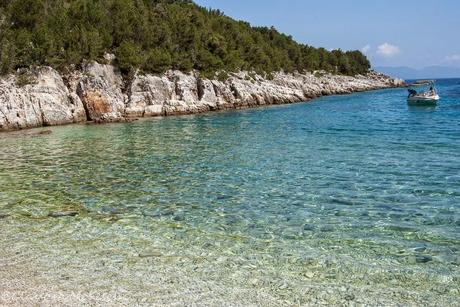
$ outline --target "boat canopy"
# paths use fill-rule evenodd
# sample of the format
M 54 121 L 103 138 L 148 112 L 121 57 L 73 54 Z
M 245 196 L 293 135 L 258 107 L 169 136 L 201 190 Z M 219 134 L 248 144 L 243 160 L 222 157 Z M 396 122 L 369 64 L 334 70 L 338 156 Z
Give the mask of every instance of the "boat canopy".
M 418 80 L 408 85 L 408 87 L 412 87 L 427 86 L 429 85 L 433 87 L 435 86 L 435 81 L 433 80 Z
M 432 80 L 417 80 L 415 81 L 411 84 L 417 85 L 421 85 L 431 83 L 435 81 Z

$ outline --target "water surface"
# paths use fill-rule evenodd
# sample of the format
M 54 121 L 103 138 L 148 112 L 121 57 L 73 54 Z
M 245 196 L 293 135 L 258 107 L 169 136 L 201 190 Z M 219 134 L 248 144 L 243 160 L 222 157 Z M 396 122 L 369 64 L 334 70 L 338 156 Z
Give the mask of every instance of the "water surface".
M 0 135 L 0 290 L 42 289 L 43 293 L 21 292 L 26 297 L 39 297 L 52 301 L 123 304 L 232 304 L 287 305 L 329 303 L 456 305 L 460 298 L 460 79 L 438 81 L 442 101 L 437 107 L 410 107 L 406 105 L 404 88 L 322 98 L 314 102 L 257 109 L 138 121 L 133 123 L 97 126 L 77 125 L 48 128 L 53 133 L 37 136 L 34 130 Z M 76 209 L 80 214 L 73 217 L 51 218 L 49 213 Z

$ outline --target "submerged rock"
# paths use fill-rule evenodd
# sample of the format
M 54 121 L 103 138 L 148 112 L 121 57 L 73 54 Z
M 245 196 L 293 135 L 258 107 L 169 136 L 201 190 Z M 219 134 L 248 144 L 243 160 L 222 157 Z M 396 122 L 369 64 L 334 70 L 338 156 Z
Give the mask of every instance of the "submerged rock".
M 344 295 L 344 299 L 348 301 L 356 300 L 354 299 L 356 298 L 355 295 L 353 293 L 348 293 Z
M 333 226 L 331 225 L 325 225 L 321 227 L 320 230 L 322 232 L 333 232 L 335 230 Z
M 433 258 L 429 255 L 416 255 L 415 258 L 416 262 L 419 263 L 425 263 L 433 261 Z
M 429 255 L 421 254 L 417 254 L 413 255 L 410 255 L 407 260 L 409 264 L 422 264 L 427 263 L 433 261 L 433 257 Z
M 50 212 L 48 215 L 48 217 L 56 218 L 65 217 L 71 217 L 75 216 L 79 214 L 79 211 L 71 210 L 67 210 L 69 211 L 64 211 Z
M 42 130 L 44 131 L 39 131 L 39 132 L 32 134 L 36 136 L 48 135 L 52 133 L 52 131 L 50 130 Z
M 306 224 L 303 226 L 303 230 L 308 231 L 312 231 L 316 229 L 315 225 L 311 224 Z
M 164 255 L 159 251 L 150 251 L 148 252 L 143 252 L 138 254 L 138 257 L 141 258 L 152 258 L 161 257 Z

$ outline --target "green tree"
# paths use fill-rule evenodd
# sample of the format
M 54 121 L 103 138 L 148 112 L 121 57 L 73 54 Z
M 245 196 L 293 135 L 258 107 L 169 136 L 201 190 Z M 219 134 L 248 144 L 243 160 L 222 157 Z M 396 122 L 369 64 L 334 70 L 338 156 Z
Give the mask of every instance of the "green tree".
M 116 56 L 118 65 L 122 72 L 128 73 L 133 71 L 134 69 L 138 68 L 144 63 L 144 59 L 141 54 L 142 54 L 141 49 L 132 42 L 128 41 L 124 41 L 115 51 Z
M 331 52 L 323 48 L 316 48 L 295 42 L 292 37 L 279 32 L 273 27 L 253 27 L 247 22 L 234 20 L 226 16 L 220 11 L 201 7 L 188 0 L 1 0 L 0 5 L 0 37 L 1 73 L 6 73 L 16 69 L 36 65 L 50 65 L 57 68 L 61 68 L 71 64 L 80 64 L 85 60 L 99 60 L 105 52 L 117 54 L 119 67 L 123 72 L 128 73 L 139 68 L 146 72 L 159 73 L 171 68 L 186 71 L 195 69 L 210 75 L 218 71 L 237 71 L 241 69 L 268 73 L 283 70 L 287 72 L 302 71 L 324 70 L 335 73 L 351 74 L 366 73 L 370 68 L 369 60 L 360 52 L 335 50 Z
M 0 42 L 1 46 L 0 53 L 0 74 L 6 74 L 11 72 L 14 68 L 16 64 L 15 52 L 15 48 L 14 44 L 9 41 L 6 37 L 3 37 Z
M 166 50 L 160 49 L 152 49 L 148 52 L 146 60 L 142 68 L 146 71 L 157 73 L 162 73 L 166 71 L 172 67 L 172 60 L 171 56 Z

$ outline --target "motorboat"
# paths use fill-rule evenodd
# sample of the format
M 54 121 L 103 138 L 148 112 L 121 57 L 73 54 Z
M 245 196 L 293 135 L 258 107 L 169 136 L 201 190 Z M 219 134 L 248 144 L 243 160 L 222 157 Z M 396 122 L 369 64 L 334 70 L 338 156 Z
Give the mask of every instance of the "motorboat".
M 437 104 L 437 103 L 440 99 L 440 97 L 435 86 L 435 85 L 434 81 L 430 80 L 431 81 L 425 81 L 424 85 L 428 85 L 429 86 L 428 90 L 422 92 L 418 92 L 414 89 L 409 89 L 409 94 L 407 98 L 407 100 L 408 104 L 413 105 L 432 105 Z

